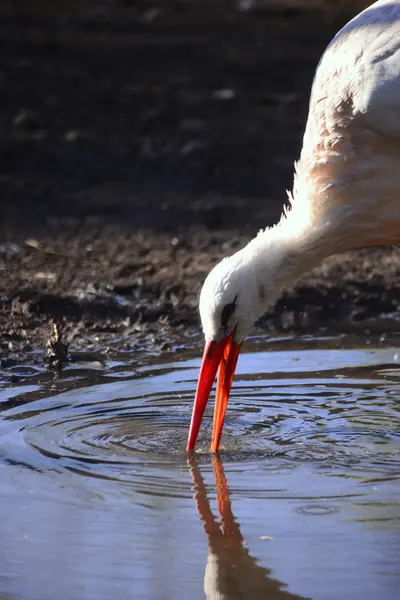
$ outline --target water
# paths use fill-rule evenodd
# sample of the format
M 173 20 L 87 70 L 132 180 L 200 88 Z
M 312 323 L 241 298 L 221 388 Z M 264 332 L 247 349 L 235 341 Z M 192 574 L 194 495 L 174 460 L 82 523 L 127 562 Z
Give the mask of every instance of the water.
M 32 600 L 141 599 L 278 599 L 311 598 L 316 600 L 397 599 L 400 586 L 400 379 L 399 337 L 380 342 L 376 339 L 311 338 L 262 340 L 256 338 L 247 343 L 240 358 L 228 410 L 219 459 L 208 454 L 212 416 L 212 403 L 205 416 L 196 457 L 188 459 L 184 452 L 201 354 L 200 343 L 195 340 L 190 348 L 160 355 L 155 352 L 123 352 L 117 347 L 107 354 L 105 363 L 72 364 L 60 376 L 25 365 L 12 368 L 13 384 L 8 371 L 4 371 L 0 399 L 0 598 Z

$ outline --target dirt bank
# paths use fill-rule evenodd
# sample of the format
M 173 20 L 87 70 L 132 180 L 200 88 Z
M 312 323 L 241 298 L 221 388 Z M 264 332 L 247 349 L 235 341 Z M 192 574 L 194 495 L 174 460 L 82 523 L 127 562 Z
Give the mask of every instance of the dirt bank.
M 337 11 L 288 8 L 272 11 L 261 3 L 249 11 L 250 4 L 227 2 L 120 2 L 35 2 L 27 8 L 26 3 L 3 2 L 0 11 L 0 181 L 2 213 L 0 228 L 0 331 L 3 358 L 46 344 L 54 318 L 62 323 L 68 338 L 84 349 L 95 336 L 145 336 L 154 331 L 157 342 L 162 327 L 167 333 L 198 327 L 197 296 L 204 277 L 216 260 L 244 244 L 260 227 L 276 222 L 292 180 L 292 165 L 300 150 L 312 76 L 321 53 L 337 28 L 352 15 Z M 377 249 L 330 259 L 283 297 L 260 324 L 269 330 L 317 331 L 321 327 L 340 329 L 363 327 L 398 328 L 400 319 L 400 253 L 395 250 Z

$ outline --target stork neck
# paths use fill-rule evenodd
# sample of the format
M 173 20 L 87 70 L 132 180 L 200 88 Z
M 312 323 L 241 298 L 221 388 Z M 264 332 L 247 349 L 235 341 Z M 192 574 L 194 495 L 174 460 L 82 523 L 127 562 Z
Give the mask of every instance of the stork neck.
M 310 271 L 321 263 L 323 259 L 331 253 L 326 243 L 326 236 L 321 229 L 296 221 L 292 212 L 282 218 L 281 221 L 275 226 L 262 232 L 247 245 L 246 249 L 260 287 L 260 296 L 264 288 L 270 304 L 271 296 L 278 296 L 282 290 L 293 285 L 302 275 Z

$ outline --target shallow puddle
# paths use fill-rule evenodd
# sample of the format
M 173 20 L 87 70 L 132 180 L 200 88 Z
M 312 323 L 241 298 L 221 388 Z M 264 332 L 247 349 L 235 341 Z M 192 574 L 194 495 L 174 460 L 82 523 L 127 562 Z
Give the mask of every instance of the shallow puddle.
M 219 459 L 208 454 L 213 405 L 208 408 L 201 432 L 197 455 L 189 460 L 184 452 L 201 354 L 200 341 L 194 341 L 191 349 L 161 354 L 123 352 L 117 347 L 107 354 L 105 363 L 71 364 L 60 376 L 22 364 L 4 372 L 0 398 L 0 597 L 32 600 L 63 599 L 248 599 L 397 599 L 400 581 L 400 336 L 382 341 L 372 338 L 347 338 L 253 339 L 244 345 L 228 409 Z

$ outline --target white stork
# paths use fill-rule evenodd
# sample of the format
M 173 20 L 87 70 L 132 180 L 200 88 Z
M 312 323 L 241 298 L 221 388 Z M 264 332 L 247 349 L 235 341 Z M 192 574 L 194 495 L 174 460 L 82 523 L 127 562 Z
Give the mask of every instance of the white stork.
M 219 371 L 216 394 L 211 450 L 218 450 L 229 395 L 241 344 L 255 322 L 276 300 L 282 290 L 292 285 L 299 277 L 319 264 L 330 254 L 363 246 L 396 245 L 400 242 L 400 0 L 380 0 L 362 12 L 341 29 L 330 43 L 318 65 L 312 87 L 308 116 L 300 159 L 295 166 L 293 192 L 289 194 L 291 207 L 274 227 L 262 231 L 243 249 L 218 263 L 206 278 L 200 297 L 200 314 L 206 342 L 200 372 L 187 445 L 187 451 L 194 450 L 203 415 L 218 367 Z

